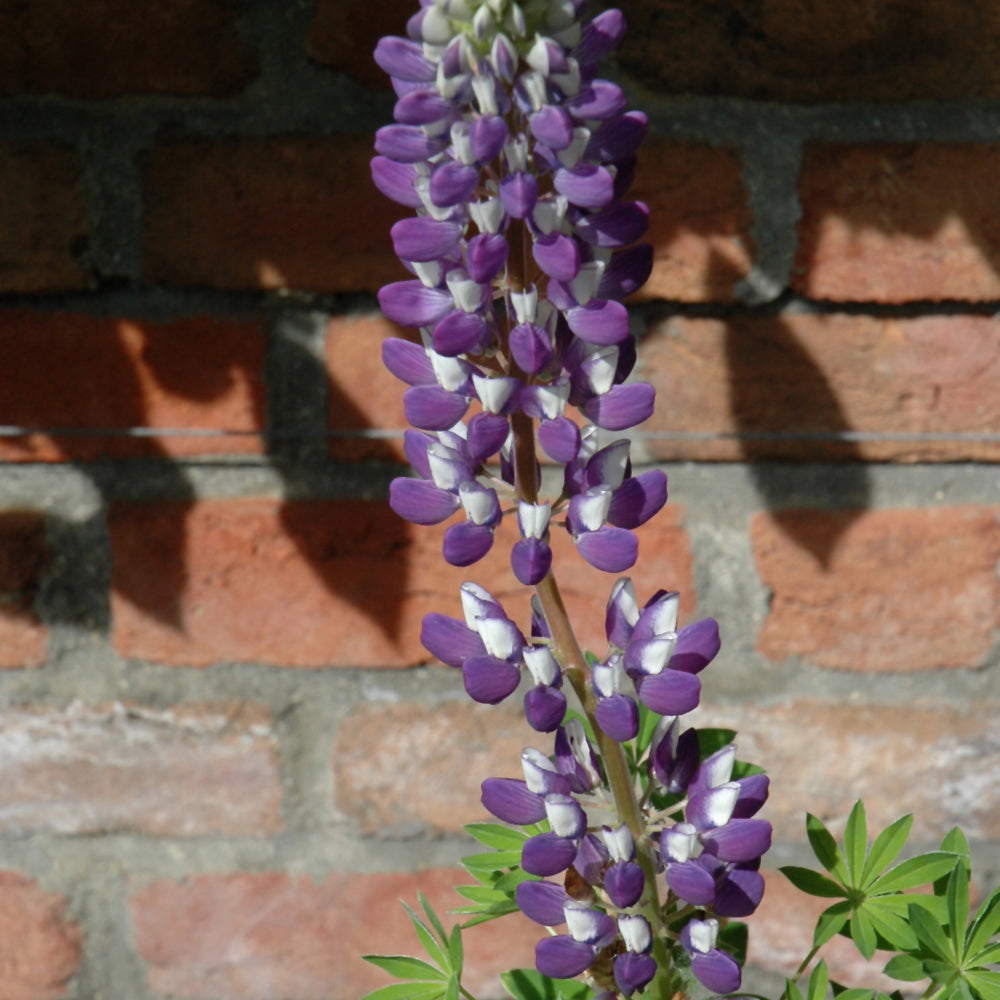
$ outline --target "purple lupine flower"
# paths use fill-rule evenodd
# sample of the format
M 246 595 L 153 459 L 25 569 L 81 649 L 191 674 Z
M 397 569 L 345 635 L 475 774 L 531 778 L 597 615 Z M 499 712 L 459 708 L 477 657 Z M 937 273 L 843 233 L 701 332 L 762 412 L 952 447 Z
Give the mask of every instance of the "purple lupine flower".
M 734 992 L 739 988 L 741 981 L 740 968 L 732 956 L 716 947 L 718 928 L 718 921 L 711 919 L 706 920 L 692 919 L 685 926 L 681 933 L 680 939 L 682 945 L 692 958 L 692 972 L 699 981 L 711 991 L 721 994 Z

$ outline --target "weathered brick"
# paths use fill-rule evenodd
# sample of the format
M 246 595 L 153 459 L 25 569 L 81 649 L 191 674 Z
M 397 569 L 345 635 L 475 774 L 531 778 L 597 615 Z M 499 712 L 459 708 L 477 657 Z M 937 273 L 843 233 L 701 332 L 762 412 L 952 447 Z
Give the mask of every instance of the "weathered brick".
M 38 667 L 44 663 L 47 631 L 38 618 L 33 607 L 48 560 L 43 519 L 36 511 L 0 510 L 0 668 Z
M 374 291 L 389 281 L 406 277 L 392 250 L 389 229 L 403 211 L 379 193 L 370 180 L 368 162 L 373 154 L 370 134 L 315 138 L 246 138 L 184 143 L 160 147 L 143 156 L 141 163 L 146 213 L 143 236 L 144 272 L 150 280 L 176 285 L 237 289 L 293 289 L 324 291 Z
M 391 337 L 410 339 L 412 333 L 375 314 L 333 318 L 326 327 L 326 362 L 329 379 L 328 418 L 330 431 L 336 436 L 331 437 L 330 450 L 332 456 L 342 461 L 372 460 L 406 462 L 401 436 L 408 425 L 403 411 L 403 393 L 407 387 L 387 371 L 381 360 L 381 343 Z M 365 432 L 398 433 L 398 438 L 365 436 Z
M 82 934 L 77 924 L 67 915 L 65 900 L 57 894 L 44 892 L 35 882 L 14 871 L 0 871 L 0 999 L 5 1000 L 54 1000 L 67 995 L 66 984 L 79 965 Z
M 745 0 L 723 4 L 692 4 L 682 0 L 629 0 L 620 4 L 629 20 L 629 30 L 618 52 L 623 67 L 660 91 L 781 101 L 820 102 L 853 101 L 904 101 L 924 99 L 983 99 L 1000 97 L 1000 14 L 990 0 L 977 0 L 957 6 L 949 0 L 923 0 L 918 9 L 884 0 L 843 0 L 835 5 L 789 0 L 762 3 Z
M 316 17 L 310 28 L 306 41 L 306 49 L 310 58 L 339 72 L 345 73 L 358 82 L 370 86 L 389 88 L 389 78 L 373 60 L 372 54 L 379 39 L 384 35 L 405 36 L 406 21 L 419 8 L 410 0 L 317 0 Z
M 990 650 L 1000 624 L 1000 584 L 996 575 L 1000 555 L 1000 508 L 964 507 L 862 511 L 790 510 L 756 515 L 750 530 L 761 580 L 773 592 L 769 612 L 758 641 L 759 651 L 777 662 L 794 655 L 831 669 L 894 672 L 977 667 Z
M 211 454 L 260 452 L 264 417 L 262 369 L 266 344 L 258 324 L 198 316 L 161 323 L 125 318 L 14 310 L 4 314 L 0 335 L 0 366 L 4 370 L 5 390 L 0 402 L 0 424 L 29 429 L 24 435 L 0 437 L 0 459 L 7 461 L 92 460 L 101 457 L 167 456 L 176 457 Z M 130 436 L 124 432 L 134 428 L 181 432 L 162 436 Z
M 242 703 L 156 708 L 117 704 L 93 708 L 75 704 L 63 711 L 37 706 L 5 709 L 0 715 L 0 762 L 7 779 L 0 790 L 0 830 L 17 835 L 32 831 L 73 835 L 136 831 L 157 836 L 266 835 L 281 829 L 281 785 L 277 764 L 277 742 L 269 712 L 264 706 Z
M 865 145 L 815 144 L 805 150 L 800 181 L 802 212 L 793 287 L 804 295 L 819 299 L 893 302 L 952 299 L 979 301 L 1000 299 L 1000 228 L 991 191 L 1000 167 L 1000 144 L 925 144 Z
M 256 74 L 256 60 L 240 37 L 235 20 L 238 8 L 229 0 L 158 0 L 138 6 L 121 0 L 96 0 L 83 4 L 67 4 L 57 0 L 36 0 L 23 4 L 5 4 L 0 10 L 0 97 L 22 94 L 59 94 L 75 98 L 97 100 L 135 93 L 222 96 L 237 92 Z
M 733 299 L 735 285 L 749 273 L 752 262 L 750 228 L 752 222 L 738 158 L 730 151 L 700 144 L 670 142 L 650 136 L 640 151 L 636 179 L 628 195 L 646 203 L 650 210 L 650 227 L 645 239 L 654 245 L 654 267 L 649 281 L 637 296 L 646 299 L 657 298 L 693 302 Z
M 130 901 L 137 951 L 148 964 L 150 986 L 155 992 L 196 1000 L 213 1000 L 220 996 L 240 1000 L 320 1000 L 361 995 L 390 981 L 386 974 L 361 961 L 360 954 L 420 952 L 400 899 L 415 905 L 418 890 L 424 893 L 440 914 L 461 902 L 451 887 L 469 881 L 462 871 L 436 869 L 414 874 L 335 874 L 318 883 L 307 877 L 275 873 L 203 875 L 182 883 L 161 880 L 137 889 Z M 530 965 L 539 928 L 518 915 L 472 929 L 462 936 L 466 944 L 464 984 L 474 995 L 490 998 L 501 996 L 497 974 L 511 967 Z
M 0 232 L 0 292 L 27 294 L 85 289 L 90 283 L 90 274 L 86 263 L 87 231 L 79 161 L 73 149 L 49 145 L 18 145 L 0 144 L 0 216 L 5 220 Z
M 465 578 L 489 580 L 492 591 L 517 614 L 527 622 L 526 590 L 515 582 L 509 567 L 509 550 L 499 543 L 489 557 L 472 570 L 447 566 L 440 557 L 441 529 L 414 529 L 381 502 L 345 501 L 207 500 L 191 504 L 183 502 L 116 503 L 109 514 L 113 562 L 113 639 L 121 655 L 195 666 L 228 660 L 258 661 L 300 667 L 335 666 L 377 667 L 411 665 L 428 659 L 418 639 L 424 613 L 458 606 L 458 587 Z M 649 596 L 660 585 L 682 590 L 685 615 L 693 608 L 692 557 L 680 510 L 675 507 L 639 530 L 644 559 L 634 577 L 639 593 Z M 573 552 L 569 535 L 557 530 L 552 548 L 568 565 L 562 582 L 568 607 L 582 623 L 583 642 L 599 642 L 610 578 L 586 565 Z
M 641 375 L 658 389 L 658 409 L 644 427 L 648 452 L 657 460 L 855 459 L 879 461 L 1000 461 L 1000 442 L 975 439 L 975 435 L 1000 425 L 1000 325 L 990 318 L 973 316 L 876 317 L 863 315 L 782 313 L 778 315 L 735 315 L 723 320 L 673 316 L 654 324 L 640 345 Z M 707 439 L 671 440 L 667 434 L 707 435 Z M 866 436 L 859 439 L 847 437 L 856 431 Z
M 914 845 L 935 843 L 958 823 L 972 840 L 992 840 L 1000 833 L 1000 801 L 992 792 L 1000 759 L 1000 736 L 996 724 L 1000 703 L 986 699 L 958 708 L 934 699 L 886 704 L 841 703 L 810 699 L 787 700 L 769 707 L 715 704 L 703 706 L 690 716 L 693 725 L 735 728 L 740 758 L 763 766 L 771 777 L 770 797 L 761 815 L 774 824 L 776 841 L 805 841 L 805 812 L 812 812 L 841 837 L 848 813 L 858 797 L 865 801 L 869 829 L 873 834 L 907 812 L 915 815 L 911 839 Z

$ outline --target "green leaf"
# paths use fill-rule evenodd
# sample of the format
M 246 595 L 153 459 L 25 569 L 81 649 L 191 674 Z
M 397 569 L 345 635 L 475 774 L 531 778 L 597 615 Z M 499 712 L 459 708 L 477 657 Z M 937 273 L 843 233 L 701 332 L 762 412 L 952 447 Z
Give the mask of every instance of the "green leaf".
M 463 970 L 464 954 L 464 949 L 461 934 L 462 929 L 459 925 L 455 925 L 452 929 L 448 942 L 448 949 L 451 962 L 451 966 L 456 980 L 460 977 Z
M 814 933 L 813 942 L 814 947 L 819 947 L 834 937 L 847 924 L 851 908 L 850 900 L 843 900 L 832 905 L 819 916 Z
M 907 982 L 918 981 L 926 977 L 926 973 L 923 962 L 918 957 L 911 955 L 896 955 L 888 961 L 883 971 L 891 978 Z
M 636 759 L 640 761 L 648 749 L 660 718 L 658 714 L 647 708 L 640 700 L 638 704 L 640 720 L 639 730 L 635 739 L 636 747 Z
M 969 931 L 967 953 L 973 954 L 985 947 L 986 943 L 1000 930 L 1000 887 L 997 887 L 978 908 Z
M 719 728 L 706 728 L 697 730 L 700 757 L 703 760 L 723 747 L 733 742 L 737 735 L 734 730 Z
M 455 891 L 459 895 L 476 903 L 491 905 L 498 902 L 505 902 L 508 898 L 507 894 L 491 887 L 478 885 L 480 886 L 458 886 Z
M 971 952 L 967 952 L 966 967 L 970 969 L 1000 962 L 1000 942 L 997 942 L 975 953 Z
M 846 897 L 847 893 L 845 889 L 825 876 L 810 869 L 794 866 L 784 866 L 779 869 L 782 874 L 791 881 L 793 885 L 801 891 L 813 896 L 833 898 Z
M 845 884 L 849 883 L 849 878 L 843 858 L 834 838 L 829 832 L 821 820 L 811 814 L 807 814 L 806 825 L 808 839 L 816 857 L 824 868 Z
M 866 889 L 871 881 L 894 861 L 904 846 L 913 822 L 913 814 L 908 814 L 898 819 L 878 834 L 873 843 L 861 875 L 860 886 Z
M 467 856 L 461 860 L 462 866 L 472 874 L 498 872 L 520 865 L 521 853 L 518 849 L 517 851 L 498 851 Z
M 741 967 L 746 964 L 748 941 L 748 928 L 745 923 L 735 920 L 728 920 L 725 925 L 719 929 L 716 943 L 730 953 Z
M 443 981 L 449 976 L 444 972 L 435 968 L 425 961 L 407 956 L 362 955 L 363 960 L 377 966 L 396 978 L 425 982 L 430 981 Z
M 917 948 L 917 938 L 906 920 L 895 907 L 882 905 L 885 897 L 873 897 L 865 900 L 860 908 L 868 918 L 877 933 L 893 950 L 910 950 Z
M 858 988 L 851 988 L 842 990 L 836 994 L 837 1000 L 874 1000 L 875 990 Z
M 460 990 L 460 982 L 457 975 L 450 980 L 443 996 L 443 1000 L 459 1000 Z
M 418 891 L 418 900 L 431 926 L 442 944 L 446 945 L 448 937 L 443 925 L 433 909 L 422 892 Z
M 520 850 L 528 835 L 520 830 L 515 829 L 497 824 L 478 823 L 465 825 L 464 829 L 475 839 L 486 846 L 502 851 Z
M 786 979 L 785 996 L 787 1000 L 805 1000 L 801 992 L 793 981 L 789 979 Z
M 468 929 L 512 913 L 519 912 L 515 901 L 512 900 L 504 904 L 478 910 L 474 910 L 470 907 L 455 912 L 472 915 L 461 924 L 462 929 Z
M 927 911 L 920 906 L 911 904 L 908 910 L 909 921 L 921 944 L 937 957 L 944 960 L 953 969 L 955 964 L 955 956 L 953 952 L 951 943 L 946 936 L 939 923 L 933 919 Z
M 966 870 L 971 872 L 971 855 L 967 839 L 960 827 L 955 826 L 943 838 L 940 850 L 956 854 L 961 857 L 964 863 Z M 934 890 L 936 895 L 944 896 L 947 890 L 947 878 L 941 878 L 935 881 Z
M 857 800 L 854 805 L 849 815 L 845 826 L 844 837 L 844 854 L 851 885 L 857 887 L 860 883 L 867 851 L 867 830 L 865 810 L 861 800 Z
M 866 960 L 870 960 L 874 954 L 877 946 L 877 939 L 875 930 L 871 921 L 863 909 L 857 909 L 851 914 L 849 928 L 851 937 L 859 951 Z
M 361 1000 L 437 1000 L 444 994 L 440 983 L 419 983 L 405 982 L 403 983 L 395 983 L 376 990 L 364 996 Z
M 807 992 L 807 1000 L 825 1000 L 827 990 L 829 983 L 829 973 L 825 960 L 821 959 L 814 968 L 810 977 Z
M 410 907 L 404 901 L 403 906 L 410 918 L 421 944 L 429 956 L 443 969 L 447 969 L 449 965 L 449 958 L 441 943 L 437 940 L 430 930 Z
M 543 975 L 534 969 L 517 969 L 501 974 L 500 979 L 506 990 L 514 1000 L 580 1000 L 590 1000 L 594 994 L 587 984 L 575 980 L 553 979 Z
M 894 867 L 877 879 L 870 887 L 870 892 L 880 894 L 911 889 L 931 882 L 952 869 L 957 861 L 956 854 L 941 852 L 930 852 L 909 859 Z
M 992 971 L 980 970 L 970 970 L 965 974 L 968 982 L 982 1000 L 1000 1000 L 1000 973 Z
M 968 921 L 970 904 L 969 897 L 969 874 L 963 864 L 957 864 L 949 879 L 946 895 L 948 910 L 948 922 L 953 950 L 959 964 L 964 960 L 966 926 Z

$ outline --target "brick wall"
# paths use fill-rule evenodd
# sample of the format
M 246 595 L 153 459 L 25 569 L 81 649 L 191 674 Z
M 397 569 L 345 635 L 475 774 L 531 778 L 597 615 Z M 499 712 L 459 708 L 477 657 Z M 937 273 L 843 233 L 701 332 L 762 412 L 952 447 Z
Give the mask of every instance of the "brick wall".
M 410 0 L 37 2 L 0 9 L 0 841 L 0 1000 L 107 997 L 275 1000 L 351 1000 L 385 980 L 356 954 L 413 946 L 398 900 L 422 891 L 447 907 L 482 776 L 515 773 L 518 750 L 531 739 L 514 711 L 469 706 L 453 673 L 423 662 L 417 625 L 427 609 L 453 609 L 462 573 L 441 566 L 437 531 L 407 527 L 387 510 L 387 480 L 400 469 L 401 391 L 379 367 L 379 341 L 393 330 L 376 312 L 375 289 L 401 275 L 386 234 L 395 212 L 366 179 L 371 132 L 390 117 L 392 98 L 368 56 L 379 33 L 402 30 Z M 884 0 L 830 4 L 623 0 L 633 28 L 612 71 L 653 122 L 636 185 L 653 211 L 654 277 L 633 310 L 643 375 L 659 389 L 658 411 L 636 440 L 639 459 L 668 469 L 672 506 L 642 533 L 638 588 L 681 587 L 685 616 L 718 616 L 726 645 L 706 677 L 702 722 L 739 726 L 742 752 L 772 771 L 773 866 L 806 858 L 801 816 L 808 808 L 839 828 L 854 797 L 865 795 L 874 823 L 914 809 L 920 844 L 964 823 L 986 880 L 1000 873 L 1000 594 L 1000 328 L 993 316 L 1000 304 L 1000 15 L 987 0 L 929 0 L 915 12 Z M 755 981 L 766 990 L 806 949 L 808 914 L 776 876 L 752 930 Z M 484 1000 L 497 996 L 496 971 L 529 960 L 536 931 L 510 918 L 469 934 L 469 988 Z M 586 622 L 601 594 L 574 573 L 573 602 Z M 864 974 L 841 950 L 842 975 Z

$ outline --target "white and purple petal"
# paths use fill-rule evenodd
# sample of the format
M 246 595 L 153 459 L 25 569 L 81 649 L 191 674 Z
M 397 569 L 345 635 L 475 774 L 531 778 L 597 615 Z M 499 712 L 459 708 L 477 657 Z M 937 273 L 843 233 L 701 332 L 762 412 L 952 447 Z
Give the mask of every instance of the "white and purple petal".
M 390 507 L 400 516 L 413 523 L 423 525 L 434 525 L 442 522 L 452 515 L 459 507 L 459 500 L 454 494 L 440 489 L 433 483 L 426 480 L 400 477 L 393 480 L 390 485 Z
M 571 169 L 562 168 L 555 171 L 553 183 L 556 190 L 567 198 L 570 204 L 589 209 L 599 209 L 609 204 L 614 196 L 614 176 L 604 167 L 595 164 L 581 163 Z
M 515 893 L 515 897 L 519 909 L 530 919 L 544 926 L 556 926 L 565 922 L 564 905 L 570 902 L 570 897 L 562 886 L 552 882 L 531 880 L 518 883 Z
M 524 780 L 505 778 L 487 778 L 481 784 L 481 803 L 494 816 L 502 821 L 516 825 L 524 825 L 536 823 L 545 818 L 545 809 L 543 797 L 529 790 Z
M 448 391 L 439 386 L 415 386 L 407 390 L 403 395 L 404 413 L 408 422 L 414 427 L 427 430 L 445 430 L 451 427 L 463 417 L 468 407 L 468 400 L 464 397 Z
M 567 322 L 571 331 L 587 343 L 603 346 L 617 345 L 629 338 L 629 319 L 626 307 L 617 301 L 593 299 L 584 305 L 572 307 L 566 311 Z
M 382 194 L 401 205 L 415 209 L 421 206 L 421 199 L 414 186 L 417 173 L 415 166 L 409 163 L 399 163 L 385 156 L 377 156 L 372 159 L 370 166 L 373 183 Z
M 622 572 L 630 568 L 635 564 L 638 554 L 638 541 L 633 533 L 627 530 L 605 525 L 597 530 L 582 534 L 576 537 L 577 548 L 581 556 L 591 565 L 605 572 L 616 573 Z
M 585 402 L 581 408 L 586 417 L 593 423 L 606 430 L 619 431 L 633 427 L 643 422 L 652 415 L 655 405 L 655 391 L 650 384 L 641 382 L 613 386 L 607 393 L 593 397 Z
M 520 672 L 518 667 L 505 660 L 486 655 L 469 657 L 461 663 L 466 691 L 474 701 L 484 704 L 499 704 L 515 691 L 520 681 Z
M 378 298 L 382 312 L 387 318 L 404 326 L 420 327 L 433 325 L 452 309 L 452 298 L 450 293 L 443 289 L 425 287 L 419 280 L 406 280 L 385 285 L 378 293 Z
M 576 240 L 564 234 L 553 232 L 538 237 L 533 243 L 532 254 L 537 264 L 547 275 L 561 282 L 571 282 L 579 272 L 581 261 L 580 247 Z
M 425 57 L 422 44 L 398 37 L 388 36 L 380 39 L 375 48 L 374 57 L 377 64 L 389 75 L 405 80 L 426 83 L 434 82 L 436 76 L 436 65 Z
M 439 153 L 445 148 L 445 141 L 438 137 L 427 135 L 420 126 L 393 124 L 380 127 L 375 134 L 375 151 L 380 154 L 402 163 L 415 163 L 427 160 Z
M 604 876 L 604 888 L 614 905 L 620 908 L 626 908 L 636 905 L 640 899 L 645 886 L 645 876 L 640 865 L 634 862 L 626 861 L 619 861 L 609 867 Z
M 463 621 L 435 612 L 426 614 L 422 622 L 420 639 L 422 644 L 431 654 L 449 666 L 458 667 L 468 658 L 485 655 L 485 648 L 478 634 L 470 630 Z
M 639 699 L 649 708 L 661 715 L 681 715 L 691 711 L 698 705 L 700 694 L 700 682 L 696 676 L 677 671 L 665 670 L 659 674 L 643 677 L 638 684 Z

